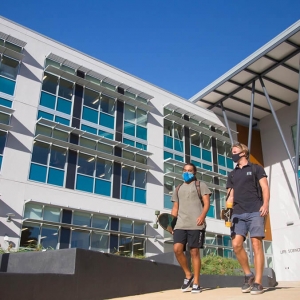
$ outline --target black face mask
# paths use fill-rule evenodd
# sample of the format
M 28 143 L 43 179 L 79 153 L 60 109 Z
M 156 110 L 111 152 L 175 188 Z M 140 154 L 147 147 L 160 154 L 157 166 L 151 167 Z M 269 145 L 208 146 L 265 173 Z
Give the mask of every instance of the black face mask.
M 232 154 L 232 158 L 233 162 L 237 163 L 241 157 L 241 155 L 240 157 L 241 151 L 240 153 Z

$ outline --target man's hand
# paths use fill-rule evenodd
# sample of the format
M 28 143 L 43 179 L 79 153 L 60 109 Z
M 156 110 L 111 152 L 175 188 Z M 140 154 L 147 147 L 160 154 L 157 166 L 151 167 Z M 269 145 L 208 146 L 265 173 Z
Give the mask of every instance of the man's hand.
M 205 215 L 202 215 L 202 214 L 197 218 L 196 223 L 197 221 L 197 226 L 200 226 L 204 224 L 205 220 Z
M 167 227 L 167 231 L 172 234 L 174 234 L 173 228 L 169 225 Z
M 261 206 L 261 207 L 259 211 L 260 211 L 260 216 L 264 216 L 263 217 L 267 215 L 269 212 L 269 206 L 268 205 L 265 205 Z

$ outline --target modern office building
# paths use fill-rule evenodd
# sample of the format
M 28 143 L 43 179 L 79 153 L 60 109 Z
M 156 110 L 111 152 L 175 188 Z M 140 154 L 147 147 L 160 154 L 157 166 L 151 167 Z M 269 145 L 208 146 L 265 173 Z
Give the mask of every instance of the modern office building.
M 248 130 L 245 119 L 246 114 L 240 106 L 251 104 L 251 94 L 232 96 L 229 86 L 235 79 L 245 91 L 257 75 L 240 76 L 250 64 L 257 64 L 260 71 L 283 59 L 271 56 L 269 64 L 258 60 L 266 58 L 263 51 L 217 81 L 188 101 L 134 76 L 4 18 L 0 18 L 0 168 L 0 244 L 4 247 L 37 247 L 59 249 L 76 247 L 126 255 L 151 255 L 172 251 L 172 237 L 160 228 L 152 227 L 156 222 L 156 212 L 170 212 L 172 191 L 181 181 L 181 171 L 185 162 L 193 162 L 198 168 L 197 178 L 206 182 L 212 191 L 211 204 L 207 219 L 208 224 L 204 254 L 214 253 L 226 257 L 234 257 L 228 229 L 220 218 L 220 211 L 225 202 L 227 173 L 234 167 L 231 158 L 230 147 L 233 140 L 246 141 Z M 273 267 L 279 280 L 298 280 L 299 276 L 294 269 L 298 265 L 289 263 L 299 258 L 300 252 L 289 253 L 289 249 L 299 247 L 295 238 L 299 232 L 299 208 L 295 177 L 275 132 L 270 111 L 256 97 L 262 93 L 258 86 L 255 95 L 254 122 L 258 130 L 252 132 L 252 158 L 267 168 L 271 182 L 271 216 L 272 236 L 269 222 L 266 228 L 266 239 L 263 244 L 266 255 L 266 266 Z M 270 94 L 272 98 L 284 99 L 274 109 L 288 120 L 284 125 L 286 130 L 284 134 L 290 151 L 295 153 L 292 133 L 296 127 L 297 88 L 293 82 L 289 84 L 288 76 L 283 84 L 294 90 L 291 97 Z M 287 57 L 298 50 L 293 59 L 299 58 L 300 39 L 299 34 L 300 26 L 298 22 L 284 34 L 285 43 L 291 47 L 286 53 L 279 42 L 265 47 L 286 58 L 280 66 L 290 66 L 295 75 L 299 67 L 291 64 Z M 223 114 L 217 106 L 225 106 L 236 98 L 241 99 Z M 284 181 L 279 179 L 281 173 L 286 175 Z M 248 239 L 245 246 L 251 254 Z M 285 257 L 285 264 L 277 262 Z

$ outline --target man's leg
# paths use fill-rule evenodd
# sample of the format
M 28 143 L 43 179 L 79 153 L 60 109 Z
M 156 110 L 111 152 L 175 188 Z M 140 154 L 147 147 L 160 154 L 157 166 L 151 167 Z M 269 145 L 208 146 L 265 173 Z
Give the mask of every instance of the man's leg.
M 255 277 L 255 283 L 262 284 L 262 279 L 264 267 L 264 254 L 262 242 L 262 238 L 260 237 L 253 237 L 255 238 L 251 238 L 252 245 L 253 247 L 254 257 Z
M 184 249 L 184 245 L 180 243 L 175 243 L 173 247 L 176 258 L 179 264 L 182 268 L 185 274 L 185 276 L 188 280 L 189 279 L 192 277 L 192 274 L 188 266 L 187 260 L 183 250 Z
M 200 253 L 199 248 L 191 248 L 190 250 L 192 261 L 193 268 L 194 274 L 194 284 L 199 285 L 199 280 L 201 265 Z
M 249 266 L 248 257 L 246 252 L 243 246 L 244 238 L 243 236 L 239 235 L 235 235 L 232 239 L 232 241 L 233 249 L 238 260 L 243 270 L 246 275 L 251 273 L 250 267 Z

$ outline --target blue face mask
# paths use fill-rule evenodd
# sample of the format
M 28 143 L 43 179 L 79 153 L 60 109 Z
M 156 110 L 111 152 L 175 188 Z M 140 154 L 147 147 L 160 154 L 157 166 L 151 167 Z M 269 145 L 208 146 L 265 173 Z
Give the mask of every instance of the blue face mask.
M 183 180 L 186 182 L 188 182 L 194 179 L 195 175 L 192 173 L 188 172 L 184 172 L 182 175 Z

